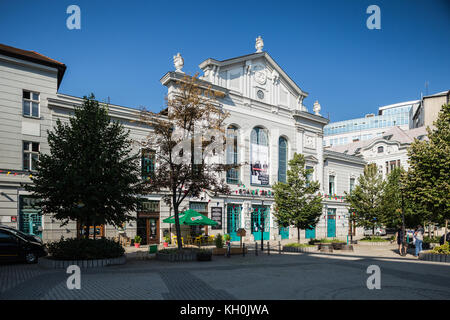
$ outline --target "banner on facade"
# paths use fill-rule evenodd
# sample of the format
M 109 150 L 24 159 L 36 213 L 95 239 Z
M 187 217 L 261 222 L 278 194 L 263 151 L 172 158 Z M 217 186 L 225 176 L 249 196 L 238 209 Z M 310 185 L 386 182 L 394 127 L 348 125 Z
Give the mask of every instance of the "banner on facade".
M 269 147 L 263 145 L 252 143 L 251 146 L 252 153 L 251 156 L 251 184 L 256 185 L 269 185 Z
M 212 207 L 211 210 L 211 219 L 219 224 L 212 226 L 213 231 L 214 230 L 218 230 L 222 229 L 222 208 L 220 207 Z

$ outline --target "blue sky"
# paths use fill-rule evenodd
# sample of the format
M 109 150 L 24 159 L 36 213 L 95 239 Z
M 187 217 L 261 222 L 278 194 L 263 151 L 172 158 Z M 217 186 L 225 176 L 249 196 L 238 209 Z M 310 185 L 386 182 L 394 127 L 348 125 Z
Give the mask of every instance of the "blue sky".
M 378 106 L 419 98 L 427 80 L 429 94 L 450 89 L 450 1 L 407 0 L 283 1 L 91 1 L 70 0 L 10 1 L 0 0 L 0 43 L 38 52 L 65 63 L 68 67 L 59 92 L 82 97 L 92 91 L 100 101 L 110 96 L 111 103 L 132 107 L 145 106 L 155 111 L 163 108 L 166 91 L 159 81 L 166 72 L 174 69 L 171 57 L 179 51 L 185 59 L 184 71 L 192 74 L 199 71 L 198 65 L 207 58 L 225 59 L 255 52 L 254 43 L 258 34 L 263 37 L 266 50 L 302 89 L 310 93 L 304 104 L 311 110 L 315 99 L 322 104 L 322 114 L 335 121 L 363 116 L 367 113 L 376 113 Z M 66 25 L 66 7 L 76 3 L 81 9 L 81 30 L 67 30 Z M 372 3 L 381 8 L 381 30 L 370 30 L 365 26 L 368 15 L 365 10 Z

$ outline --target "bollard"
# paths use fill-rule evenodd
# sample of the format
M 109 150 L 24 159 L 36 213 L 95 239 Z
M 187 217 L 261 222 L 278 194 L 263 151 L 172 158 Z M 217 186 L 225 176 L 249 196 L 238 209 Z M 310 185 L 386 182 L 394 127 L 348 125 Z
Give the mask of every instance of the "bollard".
M 279 240 L 278 245 L 278 249 L 280 255 L 281 253 L 281 243 Z
M 270 255 L 270 243 L 268 240 L 267 245 L 267 254 Z
M 259 255 L 258 254 L 257 242 L 255 242 L 255 256 Z
M 242 250 L 243 250 L 242 253 L 243 257 L 245 257 L 245 243 L 243 243 Z

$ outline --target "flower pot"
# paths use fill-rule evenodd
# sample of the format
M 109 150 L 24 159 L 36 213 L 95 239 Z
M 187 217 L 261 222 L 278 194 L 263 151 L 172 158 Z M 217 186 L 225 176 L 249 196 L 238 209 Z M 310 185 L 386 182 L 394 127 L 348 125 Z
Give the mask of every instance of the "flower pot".
M 164 242 L 163 245 L 164 247 L 168 247 L 168 242 Z
M 140 243 L 134 243 L 134 245 L 137 249 L 138 248 L 140 247 Z

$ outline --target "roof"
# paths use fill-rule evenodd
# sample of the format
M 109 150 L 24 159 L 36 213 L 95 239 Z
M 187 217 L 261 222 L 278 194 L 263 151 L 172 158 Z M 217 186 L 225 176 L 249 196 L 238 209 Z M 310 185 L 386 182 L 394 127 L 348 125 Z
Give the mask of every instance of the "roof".
M 53 59 L 34 51 L 25 50 L 2 44 L 0 44 L 0 54 L 36 63 L 48 66 L 57 68 L 58 72 L 58 82 L 57 87 L 59 88 L 61 82 L 66 69 L 66 65 L 65 64 Z
M 446 91 L 439 92 L 431 95 L 423 96 L 423 99 L 428 98 L 440 96 L 445 96 L 450 94 L 450 90 L 446 90 Z
M 399 107 L 405 105 L 409 105 L 416 104 L 420 102 L 420 100 L 411 100 L 413 101 L 409 101 L 397 103 L 388 105 L 381 106 L 377 109 L 380 111 L 393 108 Z
M 361 165 L 365 165 L 366 161 L 362 158 L 358 156 L 346 154 L 341 152 L 337 152 L 329 149 L 325 149 L 324 152 L 324 159 L 331 159 L 345 161 L 352 162 Z
M 360 141 L 355 142 L 344 145 L 340 145 L 334 146 L 326 150 L 344 153 L 350 155 L 356 154 L 358 149 L 362 149 L 366 148 L 370 146 L 376 142 L 382 140 L 388 141 L 397 142 L 401 144 L 411 144 L 415 138 L 428 135 L 425 127 L 421 127 L 409 130 L 404 130 L 397 126 L 396 126 L 385 132 L 382 136 L 379 136 L 371 139 Z

